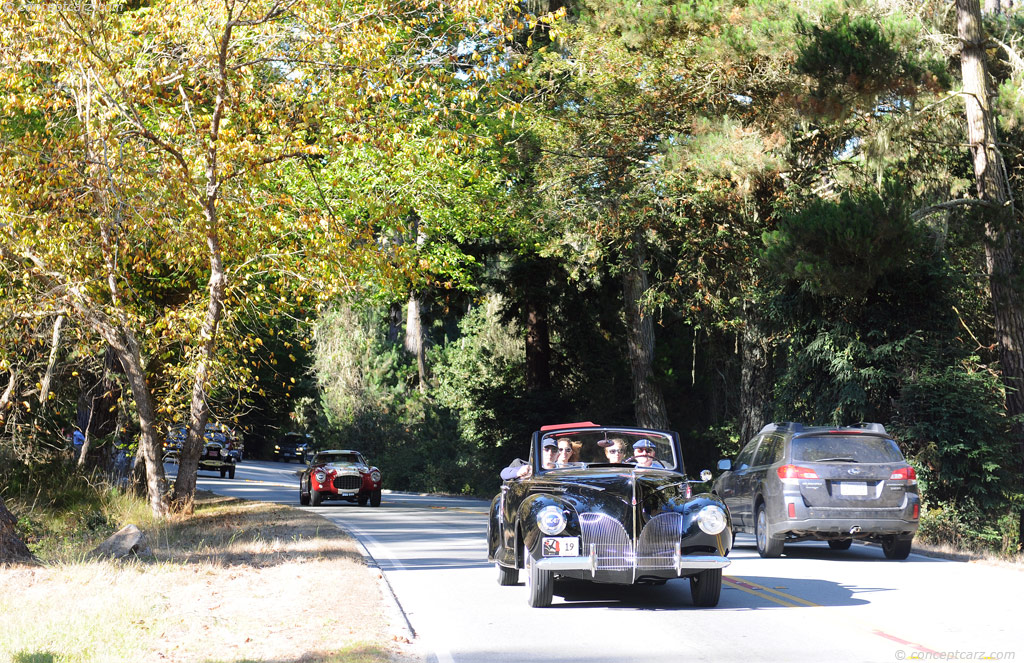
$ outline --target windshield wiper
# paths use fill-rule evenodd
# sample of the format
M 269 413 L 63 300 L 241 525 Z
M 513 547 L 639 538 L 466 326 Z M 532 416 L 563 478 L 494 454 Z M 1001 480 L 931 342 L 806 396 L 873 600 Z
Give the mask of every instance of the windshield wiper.
M 831 458 L 826 458 L 818 459 L 811 462 L 851 462 L 855 463 L 859 461 L 851 457 L 833 457 Z

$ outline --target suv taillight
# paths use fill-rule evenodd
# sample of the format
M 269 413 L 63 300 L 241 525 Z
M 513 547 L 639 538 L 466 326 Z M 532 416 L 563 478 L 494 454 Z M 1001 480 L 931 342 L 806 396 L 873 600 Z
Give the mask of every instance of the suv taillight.
M 792 465 L 784 465 L 777 468 L 777 473 L 780 479 L 784 480 L 791 479 L 818 479 L 819 477 L 813 469 Z
M 904 480 L 908 482 L 908 485 L 916 485 L 917 481 L 916 476 L 916 472 L 913 467 L 909 466 L 893 471 L 890 477 L 890 480 Z

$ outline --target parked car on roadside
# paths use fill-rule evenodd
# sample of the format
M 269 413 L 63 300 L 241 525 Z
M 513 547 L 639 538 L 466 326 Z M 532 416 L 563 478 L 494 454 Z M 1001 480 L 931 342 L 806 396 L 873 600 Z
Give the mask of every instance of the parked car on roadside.
M 299 500 L 301 505 L 319 506 L 324 500 L 343 500 L 357 503 L 361 506 L 369 505 L 373 507 L 380 507 L 382 494 L 382 475 L 377 467 L 369 465 L 358 451 L 348 450 L 329 450 L 318 452 L 313 456 L 308 468 L 300 474 Z
M 301 463 L 305 463 L 307 459 L 312 453 L 312 439 L 308 434 L 296 433 L 285 433 L 277 442 L 274 447 L 273 454 L 273 459 L 278 461 L 289 462 L 292 460 L 296 460 Z
M 763 557 L 780 557 L 785 543 L 811 539 L 827 541 L 833 550 L 847 550 L 855 539 L 879 542 L 887 559 L 907 559 L 919 522 L 920 508 L 916 472 L 904 458 L 897 445 L 881 424 L 874 423 L 843 427 L 808 426 L 792 422 L 768 424 L 744 446 L 734 461 L 721 460 L 718 468 L 724 471 L 715 482 L 712 491 L 728 505 L 734 530 L 754 534 L 758 552 Z
M 678 433 L 631 427 L 608 427 L 587 422 L 545 426 L 533 434 L 529 448 L 528 473 L 506 480 L 490 507 L 487 537 L 488 559 L 496 564 L 499 585 L 517 585 L 520 569 L 526 574 L 528 604 L 537 608 L 551 605 L 555 583 L 568 578 L 614 584 L 662 584 L 671 579 L 688 578 L 693 604 L 707 608 L 719 603 L 723 568 L 731 562 L 726 557 L 732 545 L 732 530 L 725 504 L 708 492 L 694 493 L 694 487 L 711 480 L 711 473 L 705 470 L 700 481 L 691 481 L 684 470 Z

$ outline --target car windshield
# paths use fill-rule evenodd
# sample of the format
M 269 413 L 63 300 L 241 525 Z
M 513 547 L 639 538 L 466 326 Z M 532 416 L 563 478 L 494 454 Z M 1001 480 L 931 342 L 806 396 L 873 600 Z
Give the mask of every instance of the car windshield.
M 318 454 L 314 460 L 314 464 L 325 464 L 348 463 L 357 464 L 363 462 L 357 453 L 330 453 L 328 454 Z
M 795 437 L 792 441 L 792 458 L 794 462 L 832 462 L 879 463 L 902 462 L 903 457 L 894 441 L 888 438 L 871 435 L 829 435 L 817 437 Z
M 549 431 L 542 436 L 541 459 L 541 470 L 561 469 L 569 467 L 586 467 L 592 465 L 625 464 L 632 466 L 671 469 L 678 469 L 680 464 L 675 455 L 672 438 L 667 434 L 648 431 L 604 429 L 598 430 L 567 430 Z M 544 447 L 549 447 L 555 446 L 554 451 L 544 451 Z

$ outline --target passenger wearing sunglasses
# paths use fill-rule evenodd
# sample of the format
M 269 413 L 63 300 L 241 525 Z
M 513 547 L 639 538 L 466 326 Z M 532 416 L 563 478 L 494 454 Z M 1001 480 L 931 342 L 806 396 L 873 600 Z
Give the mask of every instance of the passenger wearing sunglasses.
M 577 453 L 577 448 L 579 444 L 572 440 L 566 439 L 559 439 L 557 443 L 555 467 L 564 467 L 578 460 Z
M 599 446 L 605 447 L 604 451 L 609 463 L 624 463 L 626 456 L 626 442 L 621 438 L 612 438 L 606 441 L 598 442 Z
M 647 439 L 639 439 L 633 446 L 633 452 L 634 456 L 627 460 L 635 463 L 638 468 L 661 468 L 665 466 L 655 458 L 656 448 L 655 444 Z

